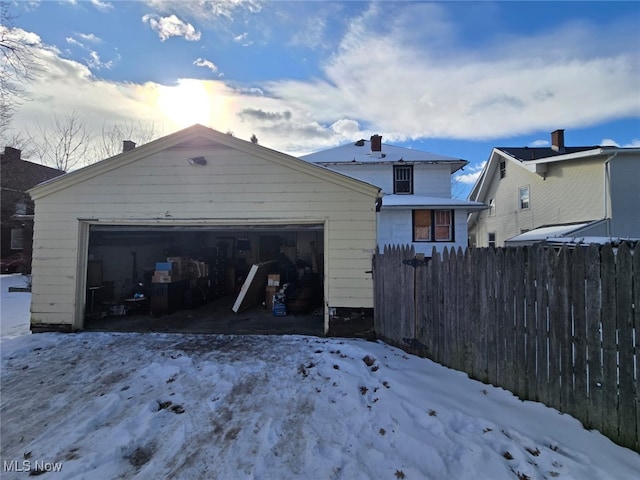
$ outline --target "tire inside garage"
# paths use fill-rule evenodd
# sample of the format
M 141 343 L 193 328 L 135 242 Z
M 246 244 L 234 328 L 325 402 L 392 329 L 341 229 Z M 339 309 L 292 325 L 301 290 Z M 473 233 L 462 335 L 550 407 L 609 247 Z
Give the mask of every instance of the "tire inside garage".
M 324 335 L 323 299 L 324 239 L 323 225 L 309 225 L 201 226 L 178 226 L 174 227 L 97 225 L 89 226 L 84 328 L 88 330 L 236 334 L 289 334 Z

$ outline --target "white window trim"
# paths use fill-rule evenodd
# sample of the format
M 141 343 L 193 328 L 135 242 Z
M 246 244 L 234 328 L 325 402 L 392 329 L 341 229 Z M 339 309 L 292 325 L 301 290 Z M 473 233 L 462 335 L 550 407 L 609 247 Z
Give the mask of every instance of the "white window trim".
M 531 204 L 530 187 L 529 185 L 526 185 L 519 187 L 518 194 L 518 205 L 520 210 L 526 210 L 530 209 Z M 523 197 L 522 193 L 526 188 L 527 196 L 526 194 L 527 199 L 526 206 L 523 207 Z

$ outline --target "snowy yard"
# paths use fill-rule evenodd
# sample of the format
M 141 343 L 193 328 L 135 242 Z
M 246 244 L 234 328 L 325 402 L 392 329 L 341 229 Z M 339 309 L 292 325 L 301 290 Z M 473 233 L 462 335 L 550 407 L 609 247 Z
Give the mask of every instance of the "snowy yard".
M 184 479 L 298 479 L 553 479 L 638 479 L 640 472 L 640 454 L 618 446 L 599 433 L 585 430 L 577 420 L 537 403 L 521 401 L 508 392 L 471 380 L 467 376 L 378 342 L 296 336 L 242 336 L 98 333 L 28 335 L 28 293 L 6 294 L 8 276 L 2 276 L 1 405 L 2 479 L 25 478 L 27 469 L 43 468 L 47 479 L 177 478 Z

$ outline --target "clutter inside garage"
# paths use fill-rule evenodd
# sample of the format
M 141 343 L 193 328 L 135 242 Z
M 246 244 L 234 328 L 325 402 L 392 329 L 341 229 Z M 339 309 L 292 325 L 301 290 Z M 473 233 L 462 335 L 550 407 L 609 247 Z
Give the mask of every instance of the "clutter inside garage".
M 230 311 L 237 313 L 252 308 L 268 309 L 275 316 L 312 312 L 323 307 L 323 254 L 324 248 L 323 229 L 321 225 L 305 225 L 238 229 L 233 227 L 143 227 L 94 225 L 90 227 L 87 268 L 86 319 L 95 319 L 116 316 L 138 315 L 163 316 L 182 310 L 195 310 L 204 305 L 222 299 L 234 300 Z

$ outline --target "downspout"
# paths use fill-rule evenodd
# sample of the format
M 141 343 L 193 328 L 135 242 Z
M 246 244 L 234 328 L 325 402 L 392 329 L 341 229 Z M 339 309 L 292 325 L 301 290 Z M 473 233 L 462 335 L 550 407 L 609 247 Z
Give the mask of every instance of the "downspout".
M 610 161 L 617 156 L 618 152 L 615 152 L 606 159 L 604 163 L 604 196 L 603 200 L 604 204 L 603 206 L 604 208 L 603 217 L 606 221 L 606 236 L 611 237 L 611 218 L 608 218 L 608 209 L 610 206 L 608 202 L 608 198 L 610 194 Z

